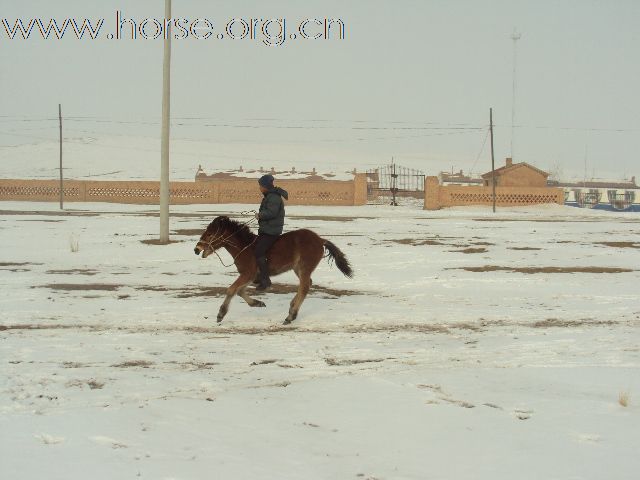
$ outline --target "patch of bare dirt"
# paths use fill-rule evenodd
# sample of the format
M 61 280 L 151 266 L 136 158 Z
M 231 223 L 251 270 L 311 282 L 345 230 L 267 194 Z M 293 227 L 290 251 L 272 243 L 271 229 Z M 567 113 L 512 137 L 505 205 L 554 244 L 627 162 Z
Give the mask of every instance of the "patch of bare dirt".
M 467 254 L 486 253 L 488 250 L 486 248 L 480 247 L 476 248 L 472 247 L 471 247 L 461 250 L 451 250 L 451 252 L 454 252 Z
M 428 334 L 445 333 L 450 333 L 449 329 L 442 325 L 418 324 L 370 325 L 354 325 L 338 329 L 324 328 L 320 327 L 310 328 L 299 327 L 295 322 L 291 325 L 268 325 L 264 327 L 228 327 L 211 325 L 200 327 L 183 327 L 184 331 L 196 333 L 237 334 L 255 335 L 272 334 L 277 334 L 285 332 L 306 333 L 312 334 L 341 332 L 350 333 L 377 333 L 412 332 Z
M 112 365 L 112 367 L 122 368 L 126 368 L 137 367 L 147 368 L 153 365 L 154 365 L 154 363 L 149 361 L 143 360 L 129 360 L 131 361 L 126 361 L 121 363 Z
M 104 327 L 97 325 L 85 325 L 63 324 L 16 324 L 12 325 L 0 325 L 0 331 L 13 330 L 46 330 L 63 329 L 92 330 L 90 331 L 99 330 L 104 330 Z
M 353 290 L 331 288 L 318 285 L 312 285 L 309 291 L 310 295 L 314 293 L 336 298 L 337 297 L 363 295 L 369 295 L 366 292 Z M 265 292 L 254 292 L 255 295 L 262 295 L 270 293 L 283 294 L 296 294 L 299 286 L 290 284 L 274 284 Z
M 266 335 L 293 332 L 303 334 L 334 333 L 338 332 L 359 334 L 378 333 L 412 332 L 426 334 L 447 334 L 452 332 L 447 326 L 435 324 L 409 324 L 353 325 L 340 328 L 325 328 L 321 327 L 305 328 L 304 323 L 296 322 L 292 325 L 273 324 L 262 327 L 225 327 L 224 323 L 219 325 L 212 321 L 208 321 L 202 326 L 170 327 L 165 328 L 138 326 L 112 326 L 100 324 L 26 324 L 0 325 L 0 331 L 41 330 L 74 330 L 96 332 L 111 331 L 125 331 L 133 333 L 157 332 L 182 332 L 200 334 L 217 335 L 210 338 L 229 338 L 219 336 L 236 334 L 245 335 Z M 463 324 L 453 326 L 457 328 L 466 328 Z M 490 326 L 485 321 L 482 326 Z M 470 330 L 475 330 L 475 327 L 469 327 Z
M 420 384 L 416 387 L 422 389 L 427 389 L 431 391 L 437 395 L 438 400 L 446 403 L 453 404 L 459 406 L 463 408 L 475 408 L 475 405 L 469 402 L 452 398 L 450 394 L 444 391 L 440 385 L 432 384 Z M 437 404 L 440 402 L 432 400 L 426 403 L 433 404 Z
M 633 248 L 640 249 L 640 243 L 636 242 L 593 242 L 596 244 L 617 248 Z
M 42 263 L 22 262 L 0 262 L 0 267 L 20 267 L 25 266 L 42 265 Z
M 443 397 L 439 399 L 447 403 L 453 404 L 464 408 L 475 408 L 475 405 L 465 401 L 444 397 Z
M 196 362 L 192 361 L 188 362 L 181 362 L 171 361 L 169 362 L 165 362 L 163 363 L 178 365 L 187 370 L 204 370 L 211 369 L 215 366 L 220 364 L 216 362 Z
M 68 388 L 72 387 L 76 387 L 83 388 L 85 384 L 91 389 L 102 389 L 106 383 L 98 381 L 94 379 L 86 380 L 77 379 L 69 381 L 64 385 Z
M 290 385 L 291 385 L 291 382 L 287 381 L 282 381 L 284 382 L 280 382 L 268 384 L 249 386 L 248 388 L 256 389 L 260 388 L 264 388 L 277 387 L 285 388 Z
M 65 220 L 53 219 L 22 219 L 17 221 L 24 222 L 34 222 L 51 223 L 55 223 L 62 222 Z
M 624 273 L 633 272 L 634 270 L 625 268 L 611 267 L 510 267 L 486 265 L 487 266 L 471 267 L 465 267 L 455 268 L 472 272 L 480 272 L 503 271 L 517 273 L 531 274 L 548 273 Z
M 62 364 L 64 368 L 85 368 L 90 366 L 87 364 L 82 363 L 78 362 L 73 362 L 67 361 Z
M 533 328 L 565 327 L 590 326 L 615 325 L 616 322 L 608 320 L 581 319 L 577 320 L 564 320 L 556 318 L 549 318 L 544 320 L 533 323 Z
M 365 325 L 349 327 L 344 328 L 344 331 L 348 333 L 378 333 L 391 332 L 389 333 L 398 332 L 412 332 L 429 334 L 438 333 L 450 333 L 450 330 L 446 326 L 429 324 L 395 324 L 393 325 Z
M 167 244 L 181 243 L 185 241 L 183 240 L 170 240 L 167 242 L 162 242 L 158 239 L 147 239 L 143 240 L 140 240 L 140 242 L 146 245 L 160 246 L 169 245 Z
M 268 325 L 264 327 L 223 327 L 224 323 L 217 325 L 213 321 L 204 326 L 189 326 L 179 329 L 187 333 L 210 334 L 218 334 L 222 335 L 235 334 L 251 335 L 274 334 L 292 331 L 297 331 L 297 329 L 289 325 L 285 326 L 280 324 L 276 325 Z
M 91 276 L 95 275 L 100 272 L 90 269 L 69 269 L 67 270 L 48 270 L 44 273 L 49 274 L 67 274 L 72 275 L 74 274 Z
M 147 333 L 153 334 L 183 332 L 187 334 L 204 334 L 209 339 L 226 339 L 233 335 L 326 334 L 342 333 L 351 334 L 372 334 L 379 333 L 386 334 L 411 332 L 425 334 L 451 334 L 453 329 L 462 329 L 480 333 L 491 327 L 519 326 L 533 328 L 561 328 L 611 326 L 621 324 L 614 321 L 589 319 L 567 320 L 549 318 L 533 323 L 525 323 L 502 321 L 485 321 L 480 319 L 479 323 L 435 324 L 409 324 L 353 325 L 341 327 L 307 327 L 304 322 L 296 321 L 291 325 L 267 324 L 263 327 L 244 327 L 240 326 L 226 327 L 224 323 L 218 325 L 213 321 L 203 322 L 203 326 L 135 326 L 92 324 L 28 324 L 0 325 L 0 331 L 43 330 L 73 330 L 95 332 L 122 331 L 136 334 Z M 209 369 L 216 363 L 184 362 L 164 362 L 177 364 L 190 369 Z M 64 368 L 87 368 L 93 365 L 77 362 L 63 362 Z M 133 361 L 115 365 L 125 367 L 145 366 L 144 361 Z M 297 365 L 277 364 L 284 368 L 301 368 Z M 270 360 L 254 362 L 258 364 L 269 364 Z M 147 367 L 153 364 L 149 361 Z
M 115 291 L 124 286 L 123 285 L 113 284 L 103 284 L 95 283 L 91 284 L 87 283 L 83 284 L 75 284 L 56 283 L 50 284 L 30 287 L 33 288 L 48 288 L 53 290 L 64 291 L 96 291 L 94 290 L 103 291 Z
M 200 287 L 196 286 L 177 288 L 162 286 L 144 285 L 142 286 L 136 286 L 135 289 L 141 291 L 166 292 L 174 293 L 177 298 L 210 297 L 220 297 L 226 295 L 227 287 Z
M 441 240 L 429 239 L 421 239 L 423 240 L 412 238 L 406 238 L 402 239 L 395 239 L 387 240 L 386 243 L 394 243 L 404 245 L 418 246 L 425 245 L 446 245 L 448 244 L 440 241 Z
M 277 362 L 279 360 L 275 359 L 269 359 L 265 360 L 255 361 L 250 364 L 250 366 L 257 366 L 262 365 L 273 364 Z
M 77 211 L 72 211 L 66 210 L 62 211 L 58 210 L 46 211 L 33 211 L 11 210 L 0 210 L 0 215 L 20 215 L 43 216 L 78 216 L 95 217 L 100 215 L 100 212 Z
M 144 291 L 171 292 L 178 298 L 211 297 L 222 297 L 226 295 L 227 287 L 212 287 L 190 286 L 179 288 L 160 286 L 146 285 L 148 286 L 135 286 L 137 290 Z M 364 295 L 369 294 L 361 291 L 330 288 L 317 285 L 312 285 L 309 292 L 310 295 L 319 294 L 329 298 L 334 298 L 343 296 Z M 274 284 L 265 292 L 258 292 L 251 288 L 248 289 L 248 293 L 253 296 L 261 296 L 267 294 L 284 294 L 288 295 L 297 293 L 298 286 L 290 284 Z
M 481 325 L 478 325 L 467 322 L 462 322 L 460 323 L 452 324 L 450 327 L 464 330 L 468 330 L 472 331 L 477 332 L 483 331 L 483 327 L 487 327 L 487 324 L 483 322 Z
M 386 360 L 385 358 L 369 359 L 337 359 L 332 357 L 328 357 L 324 359 L 326 363 L 331 366 L 349 366 L 358 364 L 369 363 L 378 363 L 382 362 Z

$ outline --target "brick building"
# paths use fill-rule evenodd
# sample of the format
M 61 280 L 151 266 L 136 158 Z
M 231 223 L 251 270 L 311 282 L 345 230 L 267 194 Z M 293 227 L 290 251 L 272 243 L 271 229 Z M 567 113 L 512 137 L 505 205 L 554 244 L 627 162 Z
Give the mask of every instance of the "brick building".
M 484 186 L 492 186 L 492 181 L 495 174 L 496 184 L 497 187 L 547 187 L 547 179 L 550 174 L 524 162 L 513 164 L 511 158 L 507 158 L 504 166 L 499 168 L 494 171 L 483 174 L 482 177 Z

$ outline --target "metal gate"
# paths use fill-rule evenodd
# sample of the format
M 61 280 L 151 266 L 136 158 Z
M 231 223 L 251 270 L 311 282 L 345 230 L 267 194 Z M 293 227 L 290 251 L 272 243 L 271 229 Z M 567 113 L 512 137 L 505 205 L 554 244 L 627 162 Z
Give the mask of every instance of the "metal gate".
M 401 166 L 394 164 L 389 164 L 366 172 L 367 176 L 367 185 L 368 203 L 373 204 L 379 204 L 396 205 L 412 203 L 417 203 L 424 200 L 424 191 L 425 175 L 422 171 Z

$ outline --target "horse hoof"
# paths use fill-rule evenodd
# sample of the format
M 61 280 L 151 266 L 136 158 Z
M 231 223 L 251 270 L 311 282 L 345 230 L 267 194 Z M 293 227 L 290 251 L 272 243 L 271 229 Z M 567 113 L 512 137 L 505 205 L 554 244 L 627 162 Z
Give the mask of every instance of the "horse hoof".
M 250 306 L 255 307 L 266 307 L 266 304 L 264 302 L 260 301 L 256 301 Z
M 291 320 L 287 318 L 283 323 L 283 325 L 287 325 L 291 324 L 293 320 Z
M 217 323 L 219 324 L 221 323 L 223 319 L 222 317 L 218 317 L 217 319 Z

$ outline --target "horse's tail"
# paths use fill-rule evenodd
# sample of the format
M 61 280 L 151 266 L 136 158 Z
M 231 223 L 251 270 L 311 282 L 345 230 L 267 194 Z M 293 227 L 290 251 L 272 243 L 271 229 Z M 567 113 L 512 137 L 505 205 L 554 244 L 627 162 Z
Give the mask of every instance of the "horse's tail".
M 353 270 L 348 260 L 343 252 L 335 245 L 331 242 L 323 238 L 324 247 L 327 251 L 327 256 L 329 259 L 329 264 L 333 260 L 338 268 L 345 276 L 349 278 L 353 278 L 354 274 Z

